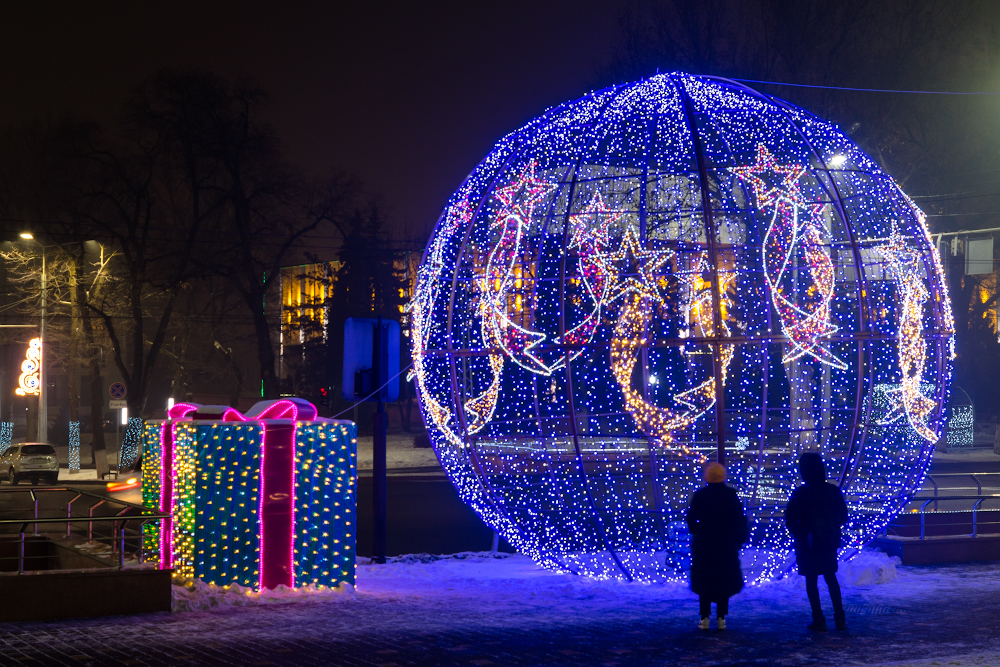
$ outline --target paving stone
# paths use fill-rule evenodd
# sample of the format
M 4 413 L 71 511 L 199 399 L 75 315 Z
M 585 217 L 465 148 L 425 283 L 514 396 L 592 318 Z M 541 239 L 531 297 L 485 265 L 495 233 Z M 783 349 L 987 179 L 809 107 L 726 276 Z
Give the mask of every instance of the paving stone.
M 593 665 L 868 665 L 977 652 L 1000 656 L 1000 567 L 980 564 L 937 569 L 955 574 L 929 597 L 907 595 L 905 582 L 884 591 L 876 587 L 848 594 L 849 632 L 810 633 L 804 628 L 810 617 L 804 595 L 776 608 L 775 601 L 740 595 L 733 599 L 727 630 L 703 632 L 695 628 L 697 609 L 691 601 L 674 601 L 659 608 L 630 604 L 592 618 L 569 615 L 561 620 L 556 607 L 521 612 L 514 618 L 489 614 L 489 600 L 482 600 L 483 614 L 472 617 L 463 609 L 434 608 L 409 600 L 359 598 L 349 603 L 314 602 L 229 608 L 210 611 L 0 625 L 0 665 L 144 666 L 263 665 L 314 667 L 324 665 L 402 667 L 414 665 L 470 666 Z

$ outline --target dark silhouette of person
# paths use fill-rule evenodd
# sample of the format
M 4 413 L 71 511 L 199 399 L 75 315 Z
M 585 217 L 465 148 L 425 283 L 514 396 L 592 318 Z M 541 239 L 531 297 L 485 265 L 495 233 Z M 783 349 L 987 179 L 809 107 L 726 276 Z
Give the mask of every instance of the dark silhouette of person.
M 699 596 L 700 618 L 698 628 L 708 630 L 712 602 L 716 604 L 718 630 L 725 629 L 729 598 L 743 589 L 744 583 L 740 562 L 740 546 L 750 538 L 742 504 L 736 492 L 724 483 L 726 472 L 725 467 L 718 463 L 711 463 L 704 472 L 707 485 L 693 494 L 685 519 L 692 537 L 691 548 L 692 562 L 690 576 L 691 590 Z
M 816 631 L 827 631 L 827 626 L 820 602 L 818 584 L 818 577 L 823 574 L 833 603 L 835 624 L 838 630 L 846 630 L 846 620 L 839 583 L 836 576 L 838 568 L 837 552 L 841 545 L 841 529 L 848 521 L 848 511 L 842 492 L 836 485 L 826 482 L 826 469 L 821 454 L 807 451 L 800 456 L 798 467 L 804 483 L 792 493 L 785 512 L 785 524 L 793 537 L 798 570 L 806 579 L 806 590 L 812 610 L 812 621 L 807 628 Z

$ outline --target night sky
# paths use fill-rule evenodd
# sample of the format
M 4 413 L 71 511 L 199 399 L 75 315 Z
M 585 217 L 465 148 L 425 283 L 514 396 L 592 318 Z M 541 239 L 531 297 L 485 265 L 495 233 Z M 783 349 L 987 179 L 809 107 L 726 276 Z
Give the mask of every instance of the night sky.
M 274 2 L 40 3 L 34 8 L 8 6 L 0 23 L 0 123 L 8 125 L 39 117 L 90 116 L 113 122 L 130 87 L 162 68 L 206 68 L 231 78 L 252 77 L 270 94 L 269 114 L 290 159 L 318 176 L 332 166 L 358 175 L 370 192 L 380 193 L 393 226 L 415 242 L 425 239 L 446 199 L 498 139 L 550 106 L 610 84 L 608 64 L 619 40 L 616 4 L 577 0 L 572 2 L 519 2 L 484 8 L 475 3 L 314 3 Z
M 267 114 L 283 142 L 289 160 L 319 177 L 331 167 L 357 175 L 369 193 L 379 195 L 395 237 L 405 239 L 404 247 L 421 247 L 448 197 L 497 140 L 551 106 L 618 82 L 625 43 L 621 26 L 623 8 L 650 5 L 586 0 L 553 2 L 455 3 L 363 3 L 309 2 L 31 3 L 30 7 L 9 5 L 0 22 L 0 125 L 11 126 L 35 118 L 92 117 L 112 124 L 130 88 L 163 68 L 202 68 L 231 78 L 252 77 L 271 95 Z M 955 129 L 958 143 L 939 148 L 952 166 L 933 165 L 934 179 L 903 180 L 909 193 L 931 210 L 932 227 L 945 229 L 993 226 L 1000 211 L 993 184 L 1000 139 L 996 128 L 999 98 L 951 97 L 945 115 L 933 118 L 931 131 Z M 1000 66 L 994 37 L 986 37 L 972 65 L 945 67 L 935 81 L 919 72 L 907 85 L 923 89 L 996 90 Z M 851 73 L 847 80 L 828 81 L 821 71 L 799 76 L 833 85 L 879 85 L 879 71 Z M 765 87 L 765 91 L 811 108 L 803 88 Z M 882 94 L 828 92 L 837 99 L 863 103 L 893 101 Z M 1000 25 L 1000 15 L 986 3 L 984 15 L 971 14 L 975 24 Z M 628 76 L 653 75 L 656 67 L 642 65 Z M 849 114 L 829 119 L 851 127 L 855 118 Z M 331 257 L 339 240 L 330 236 L 325 246 Z

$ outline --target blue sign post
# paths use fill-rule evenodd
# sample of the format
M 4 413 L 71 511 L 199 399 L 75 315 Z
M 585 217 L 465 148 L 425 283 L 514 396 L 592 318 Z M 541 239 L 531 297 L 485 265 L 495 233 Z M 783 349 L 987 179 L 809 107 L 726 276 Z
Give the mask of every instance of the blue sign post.
M 342 386 L 343 397 L 348 400 L 377 402 L 377 409 L 373 416 L 373 555 L 376 563 L 385 563 L 387 515 L 386 494 L 386 442 L 387 420 L 384 403 L 398 400 L 399 389 L 400 327 L 398 322 L 379 318 L 350 318 L 345 321 L 345 329 Z

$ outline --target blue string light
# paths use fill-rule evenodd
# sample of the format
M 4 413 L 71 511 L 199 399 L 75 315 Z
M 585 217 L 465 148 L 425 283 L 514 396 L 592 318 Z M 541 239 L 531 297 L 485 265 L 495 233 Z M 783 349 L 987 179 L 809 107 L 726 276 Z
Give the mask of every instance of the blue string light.
M 4 454 L 10 446 L 12 441 L 13 423 L 9 422 L 0 422 L 0 455 Z
M 973 446 L 974 438 L 974 410 L 973 406 L 951 406 L 951 417 L 948 422 L 947 437 L 948 447 L 969 447 Z
M 753 518 L 752 538 L 742 557 L 751 582 L 782 576 L 792 565 L 791 543 L 782 522 L 784 504 L 799 481 L 795 463 L 801 451 L 820 451 L 852 507 L 845 555 L 867 543 L 899 512 L 922 482 L 939 432 L 949 391 L 954 331 L 944 276 L 921 211 L 840 129 L 796 107 L 733 82 L 673 73 L 592 93 L 548 112 L 500 140 L 450 200 L 428 244 L 411 304 L 413 365 L 422 411 L 438 456 L 464 501 L 519 550 L 552 569 L 597 577 L 652 581 L 684 579 L 690 541 L 682 520 L 691 493 L 701 485 L 700 469 L 723 451 L 732 483 Z
M 72 471 L 80 471 L 80 425 L 79 421 L 69 421 L 68 452 L 68 469 Z
M 139 417 L 129 417 L 124 435 L 122 440 L 120 457 L 122 469 L 130 469 L 135 463 L 141 450 L 144 420 Z

